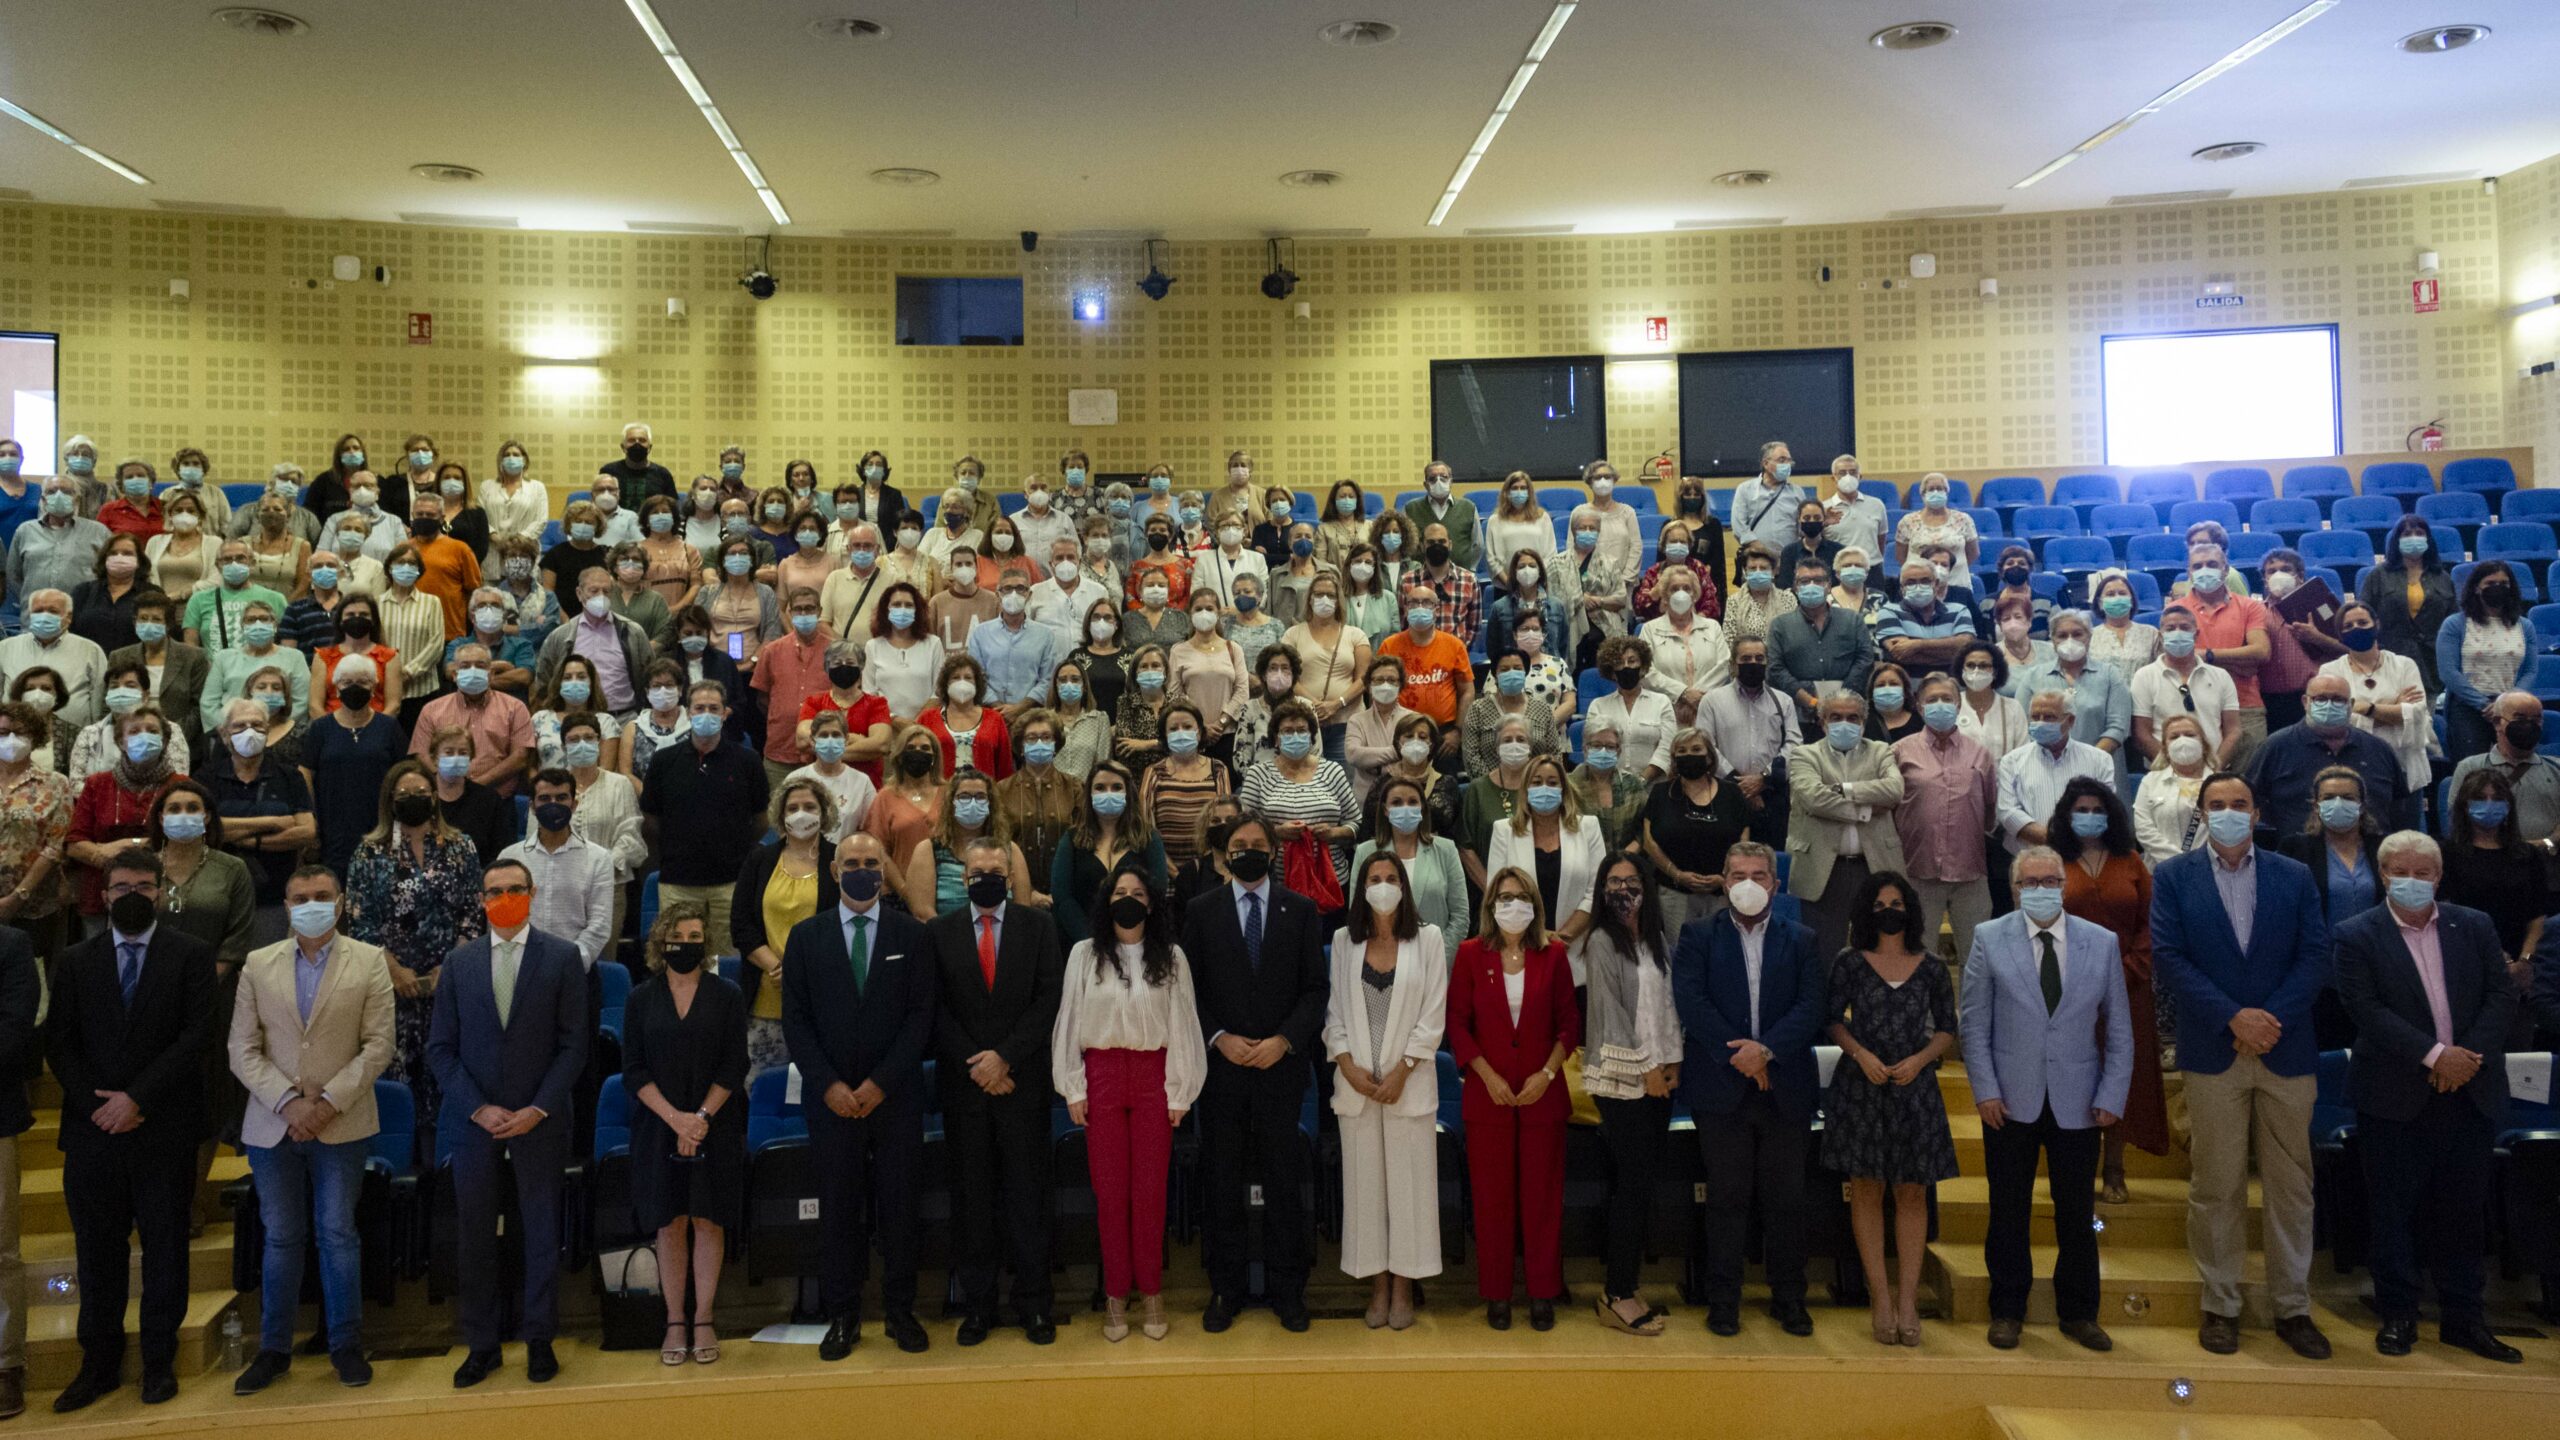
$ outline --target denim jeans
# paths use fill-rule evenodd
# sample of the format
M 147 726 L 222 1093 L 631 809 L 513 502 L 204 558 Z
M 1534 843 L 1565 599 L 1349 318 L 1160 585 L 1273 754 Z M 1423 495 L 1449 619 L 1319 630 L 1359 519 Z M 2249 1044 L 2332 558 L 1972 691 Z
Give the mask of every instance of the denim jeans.
M 248 1149 L 265 1234 L 260 1350 L 291 1354 L 299 1308 L 305 1247 L 316 1227 L 329 1348 L 334 1351 L 359 1345 L 361 1302 L 361 1246 L 355 1218 L 368 1145 L 362 1141 L 334 1144 L 288 1140 L 272 1147 Z

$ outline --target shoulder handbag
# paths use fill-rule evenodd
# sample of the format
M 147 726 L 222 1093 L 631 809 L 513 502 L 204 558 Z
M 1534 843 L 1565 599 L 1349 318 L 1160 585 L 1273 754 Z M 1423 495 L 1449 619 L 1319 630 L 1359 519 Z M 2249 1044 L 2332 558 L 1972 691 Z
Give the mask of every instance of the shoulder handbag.
M 1308 899 L 1320 914 L 1333 914 L 1345 909 L 1344 892 L 1335 872 L 1328 844 L 1311 831 L 1303 831 L 1284 846 L 1282 880 L 1288 889 Z

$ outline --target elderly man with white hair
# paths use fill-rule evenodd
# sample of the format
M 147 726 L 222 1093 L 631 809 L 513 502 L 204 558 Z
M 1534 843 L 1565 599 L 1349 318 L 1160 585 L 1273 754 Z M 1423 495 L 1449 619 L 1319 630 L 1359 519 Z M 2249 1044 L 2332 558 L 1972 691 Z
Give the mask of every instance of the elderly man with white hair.
M 261 602 L 270 607 L 271 617 L 280 619 L 286 607 L 286 596 L 252 579 L 257 556 L 248 541 L 235 538 L 224 541 L 219 548 L 214 582 L 197 591 L 187 599 L 181 621 L 184 640 L 214 654 L 244 644 L 246 606 Z M 251 513 L 258 507 L 246 506 L 242 513 Z
M 57 474 L 42 480 L 43 502 L 38 520 L 20 525 L 10 542 L 6 571 L 7 594 L 24 597 L 33 590 L 51 588 L 67 591 L 95 577 L 98 559 L 110 535 L 107 529 L 94 519 L 80 515 L 80 482 L 71 477 Z
M 2115 760 L 2108 753 L 2071 737 L 2072 716 L 2069 697 L 2059 689 L 2043 689 L 2028 698 L 2029 742 L 1999 757 L 1994 768 L 1998 794 L 1997 819 L 2013 857 L 2028 846 L 2046 844 L 2045 826 L 2070 779 L 2086 776 L 2112 788 L 2116 782 Z
M 64 693 L 53 717 L 54 725 L 74 730 L 99 718 L 106 653 L 93 641 L 70 632 L 71 598 L 63 589 L 47 587 L 26 595 L 22 606 L 22 633 L 0 641 L 0 691 L 25 670 L 42 665 L 63 677 Z
M 854 524 L 845 534 L 844 565 L 830 573 L 820 594 L 821 621 L 837 636 L 867 637 L 881 601 L 895 580 L 882 553 L 882 536 L 877 526 L 867 521 Z
M 60 472 L 71 479 L 77 514 L 93 519 L 113 495 L 110 483 L 98 474 L 99 453 L 95 442 L 86 434 L 73 434 L 61 447 L 62 466 Z
M 306 713 L 309 703 L 309 663 L 302 655 L 278 644 L 282 606 L 261 597 L 250 601 L 242 610 L 234 647 L 212 651 L 199 704 L 200 721 L 208 733 L 220 728 L 228 704 L 246 694 L 253 676 L 270 667 L 282 672 L 287 682 L 293 714 Z
M 596 474 L 614 476 L 620 482 L 621 504 L 636 514 L 652 496 L 663 495 L 674 498 L 677 492 L 674 476 L 667 468 L 651 459 L 654 440 L 652 428 L 644 422 L 631 422 L 621 430 L 622 458 L 596 466 Z
M 446 647 L 445 668 L 450 676 L 463 646 L 477 644 L 489 654 L 489 682 L 492 689 L 523 698 L 530 694 L 538 653 L 531 641 L 514 628 L 515 611 L 512 597 L 494 585 L 483 585 L 472 592 L 467 612 L 469 628 Z

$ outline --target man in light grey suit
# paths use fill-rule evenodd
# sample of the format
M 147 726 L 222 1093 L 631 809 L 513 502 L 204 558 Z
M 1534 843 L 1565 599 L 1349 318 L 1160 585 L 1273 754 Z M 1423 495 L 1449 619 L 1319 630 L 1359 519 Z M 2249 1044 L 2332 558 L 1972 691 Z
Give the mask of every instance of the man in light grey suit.
M 1985 1251 L 1991 1282 L 1989 1343 L 2012 1350 L 2018 1343 L 2033 1278 L 2029 1241 L 2033 1185 L 2040 1155 L 2047 1166 L 2059 1254 L 2053 1279 L 2060 1330 L 2091 1350 L 2110 1350 L 2113 1342 L 2096 1321 L 2101 1285 L 2092 1207 L 2103 1131 L 2124 1112 L 2131 1079 L 2133 1036 L 2118 943 L 2110 930 L 2063 913 L 2064 862 L 2052 848 L 2031 844 L 2014 857 L 2011 880 L 2021 908 L 1976 928 L 1960 997 L 1960 1034 L 1983 1129 L 1991 1209 Z
M 1905 861 L 1894 813 L 1904 799 L 1904 779 L 1893 749 L 1887 742 L 1865 737 L 1866 701 L 1858 694 L 1844 689 L 1822 700 L 1817 712 L 1824 723 L 1822 738 L 1790 747 L 1787 771 L 1791 794 L 1787 848 L 1790 855 L 1789 892 L 1805 903 L 1805 921 L 1815 930 L 1817 957 L 1835 956 L 1846 942 L 1851 908 L 1871 873 L 1903 871 Z

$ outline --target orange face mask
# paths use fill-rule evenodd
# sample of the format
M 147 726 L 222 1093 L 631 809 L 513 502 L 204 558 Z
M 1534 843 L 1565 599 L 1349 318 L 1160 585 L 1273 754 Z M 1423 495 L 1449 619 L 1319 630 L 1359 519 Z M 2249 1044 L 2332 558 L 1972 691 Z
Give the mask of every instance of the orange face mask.
M 497 930 L 513 930 L 525 924 L 529 918 L 531 899 L 530 894 L 511 894 L 484 900 L 484 911 L 491 926 Z

